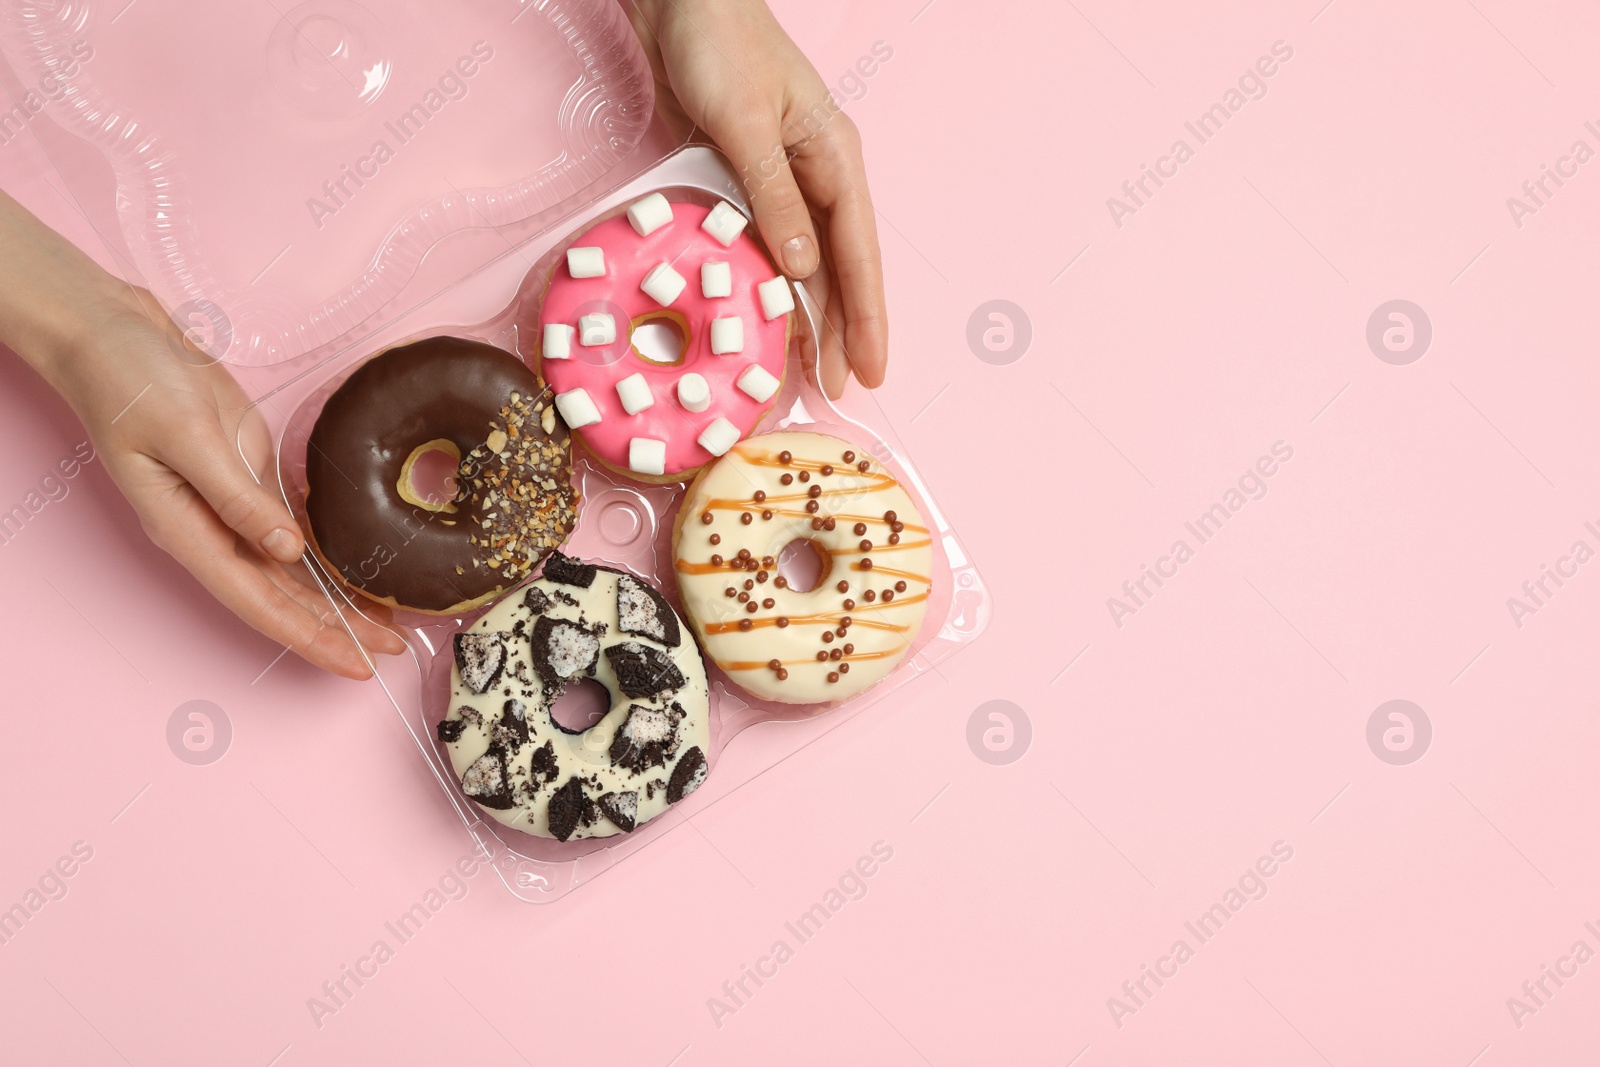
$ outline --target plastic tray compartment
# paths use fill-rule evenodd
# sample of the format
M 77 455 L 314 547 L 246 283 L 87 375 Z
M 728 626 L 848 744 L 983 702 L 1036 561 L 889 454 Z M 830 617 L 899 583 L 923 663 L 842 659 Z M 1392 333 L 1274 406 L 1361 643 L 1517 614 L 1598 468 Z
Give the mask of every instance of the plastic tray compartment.
M 711 707 L 710 774 L 698 791 L 631 834 L 563 843 L 528 835 L 483 818 L 461 791 L 435 728 L 448 706 L 452 659 L 450 638 L 490 608 L 447 619 L 400 612 L 396 619 L 412 651 L 398 663 L 375 662 L 394 706 L 457 815 L 512 894 L 534 903 L 554 900 L 643 848 L 899 687 L 935 666 L 977 636 L 987 623 L 990 599 L 974 566 L 893 437 L 845 413 L 822 395 L 803 366 L 822 322 L 810 294 L 799 285 L 799 325 L 782 391 L 756 433 L 782 429 L 816 430 L 848 439 L 890 468 L 915 498 L 933 536 L 933 594 L 912 651 L 895 671 L 872 688 L 843 703 L 798 706 L 760 700 L 736 686 L 708 661 Z M 691 146 L 677 152 L 563 224 L 560 238 L 545 234 L 505 253 L 527 271 L 516 297 L 501 313 L 481 323 L 382 336 L 344 353 L 332 366 L 318 367 L 319 380 L 293 408 L 277 442 L 277 476 L 286 501 L 304 524 L 305 443 L 326 398 L 371 353 L 397 343 L 445 333 L 495 344 L 532 362 L 540 295 L 569 238 L 638 197 L 659 189 L 671 199 L 709 204 L 720 198 L 749 210 L 730 168 L 715 150 Z M 584 497 L 577 526 L 563 552 L 629 569 L 653 581 L 677 607 L 670 541 L 682 487 L 638 484 L 606 471 L 574 443 L 574 477 Z M 723 754 L 738 734 L 762 722 L 790 731 L 787 743 L 763 746 L 764 760 L 737 760 L 733 773 L 725 775 Z M 362 611 L 363 598 L 348 593 L 310 556 L 306 563 L 341 615 Z

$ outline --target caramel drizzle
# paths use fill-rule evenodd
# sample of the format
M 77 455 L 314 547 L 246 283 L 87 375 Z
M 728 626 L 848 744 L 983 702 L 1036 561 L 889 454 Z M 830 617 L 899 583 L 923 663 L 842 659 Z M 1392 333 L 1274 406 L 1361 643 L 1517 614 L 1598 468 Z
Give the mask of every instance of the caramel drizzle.
M 848 612 L 843 610 L 798 616 L 785 616 L 791 625 L 833 625 L 842 615 L 849 615 L 855 620 L 852 625 L 874 629 L 905 632 L 910 626 L 868 619 L 854 619 L 858 615 L 873 611 L 892 609 L 903 605 L 919 603 L 928 599 L 928 592 L 924 592 L 900 597 L 888 604 L 878 603 L 860 605 Z M 775 614 L 756 617 L 747 615 L 743 618 L 727 621 L 706 623 L 704 629 L 708 636 L 736 631 L 749 632 L 741 627 L 741 622 L 751 622 L 750 630 L 776 625 L 779 616 Z
M 697 575 L 710 574 L 725 570 L 731 577 L 748 572 L 731 568 L 725 563 L 719 567 L 708 562 L 692 562 L 682 558 L 675 560 L 675 568 L 679 573 Z M 883 552 L 926 547 L 931 546 L 931 541 L 921 541 L 879 546 L 875 545 L 872 549 L 864 551 L 858 547 L 827 550 L 834 556 L 877 554 Z M 873 571 L 904 577 L 914 577 L 920 581 L 928 581 L 925 577 L 912 575 L 907 572 L 895 571 L 891 569 L 874 567 Z
M 727 672 L 771 669 L 771 661 L 733 661 L 718 664 Z M 900 654 L 905 646 L 899 646 L 877 651 L 853 653 L 844 660 L 851 662 L 872 659 L 880 659 Z M 836 665 L 829 668 L 828 664 L 836 664 L 841 661 L 820 661 L 813 658 L 780 661 L 780 666 L 789 667 L 811 665 L 818 668 L 837 669 Z
M 763 501 L 714 498 L 702 506 L 702 511 L 744 511 L 757 512 L 770 509 L 776 515 L 809 519 L 815 517 L 812 513 L 802 510 L 768 507 L 773 503 L 783 500 L 794 500 L 825 499 L 825 492 L 821 498 L 811 498 L 804 495 L 796 496 L 769 496 Z M 874 523 L 885 526 L 891 525 L 881 515 L 875 516 L 862 514 L 840 513 L 830 513 L 829 517 L 844 523 Z M 923 533 L 929 532 L 926 527 L 902 522 L 902 530 Z
M 849 565 L 850 569 L 866 574 L 873 575 L 880 574 L 924 582 L 929 581 L 926 577 L 915 573 L 891 568 L 874 566 L 870 568 L 862 568 L 859 563 L 853 563 Z M 876 552 L 876 547 L 871 551 Z

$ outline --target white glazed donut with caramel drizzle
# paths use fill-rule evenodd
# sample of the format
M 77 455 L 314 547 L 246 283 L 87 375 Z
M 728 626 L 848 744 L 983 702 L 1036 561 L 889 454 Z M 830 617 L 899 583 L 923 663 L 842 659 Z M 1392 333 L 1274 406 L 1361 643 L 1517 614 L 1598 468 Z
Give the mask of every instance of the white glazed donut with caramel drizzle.
M 910 649 L 922 623 L 931 587 L 932 541 L 923 519 L 898 481 L 862 449 L 836 437 L 809 432 L 780 432 L 748 438 L 703 471 L 687 492 L 675 529 L 674 557 L 683 608 L 707 655 L 737 684 L 761 698 L 800 705 L 846 699 L 887 676 Z M 809 541 L 820 551 L 823 572 L 814 589 L 797 591 L 778 572 L 778 557 L 796 539 Z

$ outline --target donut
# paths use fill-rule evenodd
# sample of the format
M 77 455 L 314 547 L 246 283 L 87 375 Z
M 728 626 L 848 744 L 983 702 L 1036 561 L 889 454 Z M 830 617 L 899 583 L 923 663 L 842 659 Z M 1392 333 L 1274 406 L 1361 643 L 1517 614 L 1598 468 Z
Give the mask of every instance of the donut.
M 523 580 L 547 553 L 563 543 L 575 524 L 579 495 L 571 480 L 571 444 L 541 381 L 519 358 L 493 346 L 460 338 L 436 337 L 385 350 L 359 367 L 328 399 L 313 428 L 307 444 L 305 506 L 310 543 L 318 556 L 345 585 L 380 603 L 429 614 L 452 614 L 478 606 Z M 443 452 L 457 462 L 457 494 L 449 501 L 425 498 L 414 481 L 417 460 L 429 451 Z
M 564 841 L 629 833 L 697 789 L 706 776 L 709 745 L 709 695 L 704 665 L 679 616 L 653 586 L 631 573 L 575 560 L 556 552 L 522 595 L 505 598 L 468 628 L 454 635 L 451 708 L 436 728 L 465 795 L 497 821 L 533 835 Z M 600 682 L 610 696 L 609 710 L 585 731 L 573 732 L 556 721 L 551 709 L 570 684 L 586 677 Z
M 557 407 L 582 444 L 607 468 L 637 480 L 659 484 L 682 483 L 753 430 L 782 389 L 794 293 L 753 238 L 743 232 L 748 219 L 724 201 L 710 208 L 652 194 L 578 235 L 554 269 L 540 309 L 539 370 L 555 393 Z M 657 362 L 639 351 L 635 331 L 654 323 L 669 324 L 683 338 L 681 357 L 673 364 Z
M 862 448 L 834 436 L 810 432 L 777 432 L 750 438 L 707 467 L 686 492 L 673 532 L 674 566 L 685 612 L 707 656 L 736 683 L 759 698 L 794 704 L 836 702 L 860 692 L 889 674 L 911 648 L 922 623 L 932 585 L 931 533 L 902 485 Z M 821 574 L 814 588 L 800 592 L 777 572 L 785 548 L 795 541 L 809 542 L 821 559 Z

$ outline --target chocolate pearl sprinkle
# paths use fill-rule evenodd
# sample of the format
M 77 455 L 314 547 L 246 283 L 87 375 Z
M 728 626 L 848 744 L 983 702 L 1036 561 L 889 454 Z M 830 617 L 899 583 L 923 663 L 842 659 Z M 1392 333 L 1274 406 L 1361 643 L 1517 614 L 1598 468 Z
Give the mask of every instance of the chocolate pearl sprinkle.
M 721 567 L 724 562 L 724 558 L 719 554 L 715 554 L 711 557 L 710 562 L 713 567 Z
M 777 628 L 787 628 L 790 622 L 788 618 L 783 616 L 779 616 L 776 621 Z
M 818 501 L 814 499 L 806 501 L 805 509 L 806 511 L 814 514 L 819 511 L 820 505 Z
M 776 678 L 780 681 L 788 680 L 789 674 L 786 668 L 779 667 L 776 672 Z
M 781 661 L 775 658 L 770 660 L 768 665 L 770 669 L 777 671 L 782 665 Z
M 741 524 L 748 525 L 752 523 L 753 517 L 750 512 L 742 512 L 740 518 Z
M 820 469 L 820 474 L 826 476 L 834 474 L 834 467 L 830 464 L 824 464 Z
M 847 615 L 841 618 L 839 624 L 842 629 L 853 625 L 853 619 Z
M 754 502 L 759 503 L 766 500 L 767 494 L 761 490 L 757 490 L 753 495 Z
M 757 573 L 756 580 L 757 582 L 764 583 L 768 581 L 769 575 L 768 571 L 762 570 Z
M 853 463 L 856 459 L 856 455 L 853 451 L 847 450 L 842 457 L 844 463 Z
M 773 511 L 769 509 L 764 509 L 761 513 L 762 520 L 771 520 L 773 517 Z
M 785 588 L 789 585 L 787 580 L 784 576 L 781 575 L 774 577 L 773 582 L 776 588 Z
M 753 589 L 754 585 L 754 581 L 748 579 L 743 582 L 743 587 L 746 591 Z
M 891 531 L 898 534 L 898 533 L 903 532 L 904 526 L 903 522 L 896 521 L 891 524 Z
M 866 473 L 870 468 L 870 463 L 866 460 L 862 460 L 856 465 L 859 472 Z
M 835 683 L 839 681 L 840 676 L 838 672 L 829 672 L 826 679 L 831 683 Z
M 895 595 L 892 590 L 884 590 L 881 595 L 882 601 L 889 602 L 893 600 Z
M 811 518 L 811 529 L 815 531 L 819 531 L 823 529 L 824 525 L 823 520 L 819 518 Z
M 753 628 L 753 621 L 747 618 L 739 620 L 739 628 L 741 631 L 748 632 Z
M 864 535 L 868 529 L 865 523 L 857 522 L 853 528 L 853 532 L 858 536 Z
M 787 450 L 784 450 L 779 453 L 778 458 L 779 463 L 786 465 L 790 463 L 793 457 L 791 452 Z
M 757 571 L 760 568 L 758 563 L 755 559 L 751 558 L 744 561 L 744 570 L 751 572 Z
M 820 497 L 823 488 L 819 485 L 812 485 L 808 491 L 808 496 L 814 499 Z
M 768 555 L 761 558 L 761 565 L 766 568 L 770 569 L 775 566 L 775 562 L 774 557 Z
M 845 643 L 842 650 L 845 655 L 853 654 L 855 647 L 852 643 Z
M 829 654 L 825 651 L 818 651 L 816 654 L 816 659 L 820 662 L 826 662 Z
M 822 632 L 821 638 L 824 643 L 830 643 L 834 640 L 835 634 L 830 630 Z
M 840 663 L 838 670 L 840 674 L 848 673 L 850 666 L 848 663 Z
M 786 473 L 780 477 L 780 483 L 784 485 L 788 485 L 793 483 L 794 479 L 792 474 Z
M 893 524 L 897 519 L 897 515 L 895 511 L 889 510 L 884 513 L 884 521 Z
M 808 482 L 810 478 L 809 472 L 802 470 L 799 474 L 799 480 L 803 483 Z
M 731 598 L 737 596 L 737 590 L 732 587 L 727 587 L 725 590 L 725 596 Z
M 862 539 L 859 543 L 859 548 L 863 553 L 871 550 L 874 544 L 868 539 Z
M 907 588 L 907 583 L 902 580 L 896 582 L 894 588 L 896 592 L 905 592 Z
M 864 600 L 869 603 L 875 601 L 877 594 L 872 590 L 869 589 L 864 592 L 863 597 Z
M 737 600 L 742 603 L 749 600 L 749 592 L 737 592 Z
M 747 612 L 753 613 L 757 611 L 759 606 L 757 602 L 751 599 L 746 605 Z
M 873 566 L 872 560 L 869 558 L 863 558 L 860 563 L 860 568 L 864 571 L 870 571 Z
M 737 554 L 737 558 L 742 561 L 750 558 L 751 554 L 749 549 L 745 548 L 741 548 Z
M 771 598 L 766 598 L 762 600 L 762 607 L 771 610 L 775 605 L 775 601 Z
M 837 591 L 842 593 L 849 591 L 849 583 L 845 580 L 840 580 L 836 586 Z
M 709 525 L 714 521 L 714 517 L 710 511 L 701 513 L 700 519 L 701 523 Z
M 855 609 L 856 604 L 854 600 L 847 597 L 843 605 L 844 609 L 848 611 Z
M 823 528 L 828 531 L 831 531 L 835 529 L 835 519 L 829 516 L 824 522 Z
M 709 536 L 709 543 L 713 545 L 717 545 L 721 543 L 721 538 L 720 534 L 714 533 Z
M 830 661 L 839 661 L 842 657 L 842 649 L 837 648 L 830 650 L 829 655 Z
M 899 533 L 891 533 L 888 539 L 888 544 L 895 545 L 899 544 L 901 539 Z

